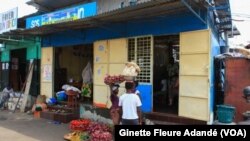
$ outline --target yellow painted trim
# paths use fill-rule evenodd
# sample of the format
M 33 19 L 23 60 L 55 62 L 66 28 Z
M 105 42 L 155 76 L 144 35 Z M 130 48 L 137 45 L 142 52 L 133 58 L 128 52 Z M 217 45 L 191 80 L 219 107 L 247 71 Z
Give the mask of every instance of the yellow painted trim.
M 40 81 L 40 86 L 41 84 L 40 93 L 42 95 L 46 95 L 46 97 L 53 97 L 54 89 L 53 85 L 54 81 L 54 51 L 53 47 L 43 47 L 41 50 L 41 61 L 40 68 L 41 66 Z M 51 79 L 52 80 L 46 81 L 42 78 L 44 77 L 43 74 L 44 69 L 43 71 L 45 65 L 50 65 L 51 67 Z

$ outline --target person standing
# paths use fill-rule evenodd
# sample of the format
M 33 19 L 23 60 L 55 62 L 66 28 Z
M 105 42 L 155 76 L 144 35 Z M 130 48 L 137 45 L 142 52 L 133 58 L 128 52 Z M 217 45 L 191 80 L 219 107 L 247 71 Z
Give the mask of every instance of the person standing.
M 179 66 L 177 62 L 176 63 L 173 57 L 169 59 L 171 60 L 170 61 L 167 67 L 168 77 L 168 105 L 171 106 L 173 105 L 173 101 L 176 96 L 177 94 L 178 96 L 178 84 L 180 83 L 178 83 Z
M 119 100 L 119 104 L 120 110 L 122 117 L 121 116 L 122 124 L 123 125 L 137 125 L 141 124 L 142 121 L 141 116 L 141 106 L 142 104 L 140 98 L 135 94 L 134 90 L 135 87 L 134 82 L 126 82 L 125 85 L 126 93 L 125 93 L 121 96 L 120 96 Z
M 119 99 L 118 95 L 119 91 L 119 86 L 120 88 L 119 84 L 115 84 L 111 86 L 111 91 L 110 100 L 112 104 L 110 110 L 110 116 L 112 120 L 114 125 L 118 125 L 119 123 L 120 116 L 119 113 L 119 108 L 118 103 L 119 105 Z

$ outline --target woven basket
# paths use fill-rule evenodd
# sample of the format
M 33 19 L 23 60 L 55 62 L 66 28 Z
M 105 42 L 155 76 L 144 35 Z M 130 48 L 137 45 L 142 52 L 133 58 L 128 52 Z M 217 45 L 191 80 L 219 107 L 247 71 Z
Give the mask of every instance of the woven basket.
M 127 81 L 131 81 L 135 80 L 135 76 L 124 76 L 124 79 Z

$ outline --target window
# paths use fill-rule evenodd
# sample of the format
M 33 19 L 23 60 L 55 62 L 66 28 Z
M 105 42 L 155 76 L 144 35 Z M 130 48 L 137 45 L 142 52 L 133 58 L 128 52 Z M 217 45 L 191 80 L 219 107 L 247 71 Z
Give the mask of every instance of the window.
M 141 71 L 139 75 L 138 75 L 136 79 L 140 82 L 145 83 L 152 83 L 152 78 L 151 80 L 152 72 L 152 53 L 153 55 L 152 46 L 152 39 L 154 39 L 150 36 L 146 36 L 148 37 L 141 37 L 133 38 L 129 38 L 128 43 L 128 61 L 135 61 L 140 67 Z

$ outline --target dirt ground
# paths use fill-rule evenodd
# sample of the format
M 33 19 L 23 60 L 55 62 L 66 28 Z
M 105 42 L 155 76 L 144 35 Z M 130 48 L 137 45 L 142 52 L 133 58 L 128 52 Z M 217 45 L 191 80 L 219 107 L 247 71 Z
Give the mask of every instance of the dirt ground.
M 0 140 L 3 141 L 64 141 L 63 137 L 64 135 L 65 134 L 70 132 L 69 128 L 69 124 L 58 123 L 56 122 L 45 119 L 39 119 L 35 118 L 31 115 L 26 113 L 21 113 L 17 110 L 15 113 L 8 111 L 0 111 Z

